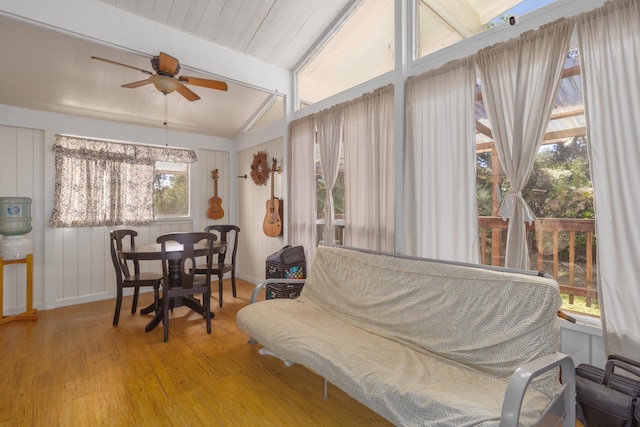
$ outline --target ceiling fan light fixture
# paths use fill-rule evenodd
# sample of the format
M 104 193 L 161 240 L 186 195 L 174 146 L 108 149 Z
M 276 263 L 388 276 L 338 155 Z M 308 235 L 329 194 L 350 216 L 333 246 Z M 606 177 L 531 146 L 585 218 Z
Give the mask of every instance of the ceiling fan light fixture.
M 153 84 L 156 88 L 156 89 L 165 94 L 168 94 L 173 92 L 178 88 L 181 83 L 175 79 L 170 77 L 158 75 L 154 75 L 149 78 Z
M 180 65 L 178 60 L 160 51 L 160 54 L 152 58 L 151 62 L 156 74 L 150 72 L 141 68 L 98 57 L 92 56 L 91 58 L 97 60 L 137 70 L 149 75 L 150 77 L 143 80 L 120 85 L 124 88 L 132 89 L 151 84 L 160 92 L 166 95 L 176 91 L 182 96 L 189 101 L 196 101 L 201 98 L 184 84 L 187 84 L 224 91 L 228 91 L 228 84 L 222 81 L 201 78 L 182 76 L 179 79 L 174 76 L 180 71 Z

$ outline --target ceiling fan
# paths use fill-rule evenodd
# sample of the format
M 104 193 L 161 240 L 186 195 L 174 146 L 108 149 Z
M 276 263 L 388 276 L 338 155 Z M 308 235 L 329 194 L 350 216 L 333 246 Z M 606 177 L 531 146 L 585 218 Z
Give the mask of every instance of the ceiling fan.
M 219 90 L 226 91 L 228 88 L 225 82 L 214 80 L 184 76 L 176 77 L 180 69 L 180 65 L 178 60 L 167 54 L 160 52 L 159 56 L 154 56 L 151 60 L 151 64 L 156 74 L 144 69 L 103 58 L 91 56 L 92 59 L 137 70 L 149 75 L 147 79 L 122 85 L 122 87 L 129 88 L 137 88 L 149 84 L 153 84 L 157 90 L 166 95 L 176 91 L 190 101 L 195 101 L 200 99 L 200 97 L 183 84 L 186 84 Z

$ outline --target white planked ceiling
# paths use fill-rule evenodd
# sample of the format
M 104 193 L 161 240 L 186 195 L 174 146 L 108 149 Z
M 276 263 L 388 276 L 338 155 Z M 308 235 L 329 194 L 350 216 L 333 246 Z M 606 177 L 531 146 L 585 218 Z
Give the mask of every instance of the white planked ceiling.
M 157 0 L 99 0 L 105 3 L 168 26 L 287 69 L 292 68 L 320 37 L 331 24 L 356 0 Z

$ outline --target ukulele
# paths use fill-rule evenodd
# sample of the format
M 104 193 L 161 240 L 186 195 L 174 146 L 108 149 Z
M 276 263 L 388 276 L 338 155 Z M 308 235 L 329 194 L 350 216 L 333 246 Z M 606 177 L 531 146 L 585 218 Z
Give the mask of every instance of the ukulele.
M 224 211 L 221 205 L 222 201 L 220 197 L 218 197 L 218 169 L 212 170 L 212 177 L 214 181 L 214 196 L 209 199 L 209 208 L 207 212 L 208 218 L 213 219 L 221 219 L 224 215 Z
M 274 174 L 277 169 L 277 161 L 275 157 L 271 160 L 273 161 L 271 171 L 271 198 L 266 203 L 266 214 L 263 223 L 263 230 L 265 234 L 270 237 L 276 237 L 282 235 L 282 226 L 280 214 L 281 209 L 280 200 L 274 197 Z

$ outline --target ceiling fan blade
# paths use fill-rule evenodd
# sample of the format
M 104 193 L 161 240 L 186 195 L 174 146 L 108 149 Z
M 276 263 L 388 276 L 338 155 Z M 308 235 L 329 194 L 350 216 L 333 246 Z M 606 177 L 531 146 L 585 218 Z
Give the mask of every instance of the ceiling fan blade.
M 152 82 L 150 79 L 147 79 L 143 80 L 121 85 L 121 87 L 128 88 L 135 88 L 143 86 L 149 84 L 153 83 Z
M 153 73 L 147 70 L 133 66 L 121 63 L 111 60 L 99 57 L 93 56 L 91 56 L 91 60 L 92 59 L 108 63 L 115 65 L 121 66 L 140 71 L 148 75 L 153 75 Z
M 182 84 L 180 83 L 176 89 L 176 91 L 186 98 L 187 100 L 191 101 L 195 101 L 200 99 L 200 97 L 188 88 Z
M 227 83 L 221 81 L 206 79 L 184 76 L 180 76 L 179 80 L 184 83 L 197 86 L 213 89 L 224 91 L 227 91 L 228 89 Z
M 179 68 L 179 61 L 171 56 L 160 51 L 159 58 L 159 73 L 166 72 L 171 78 L 178 72 Z

